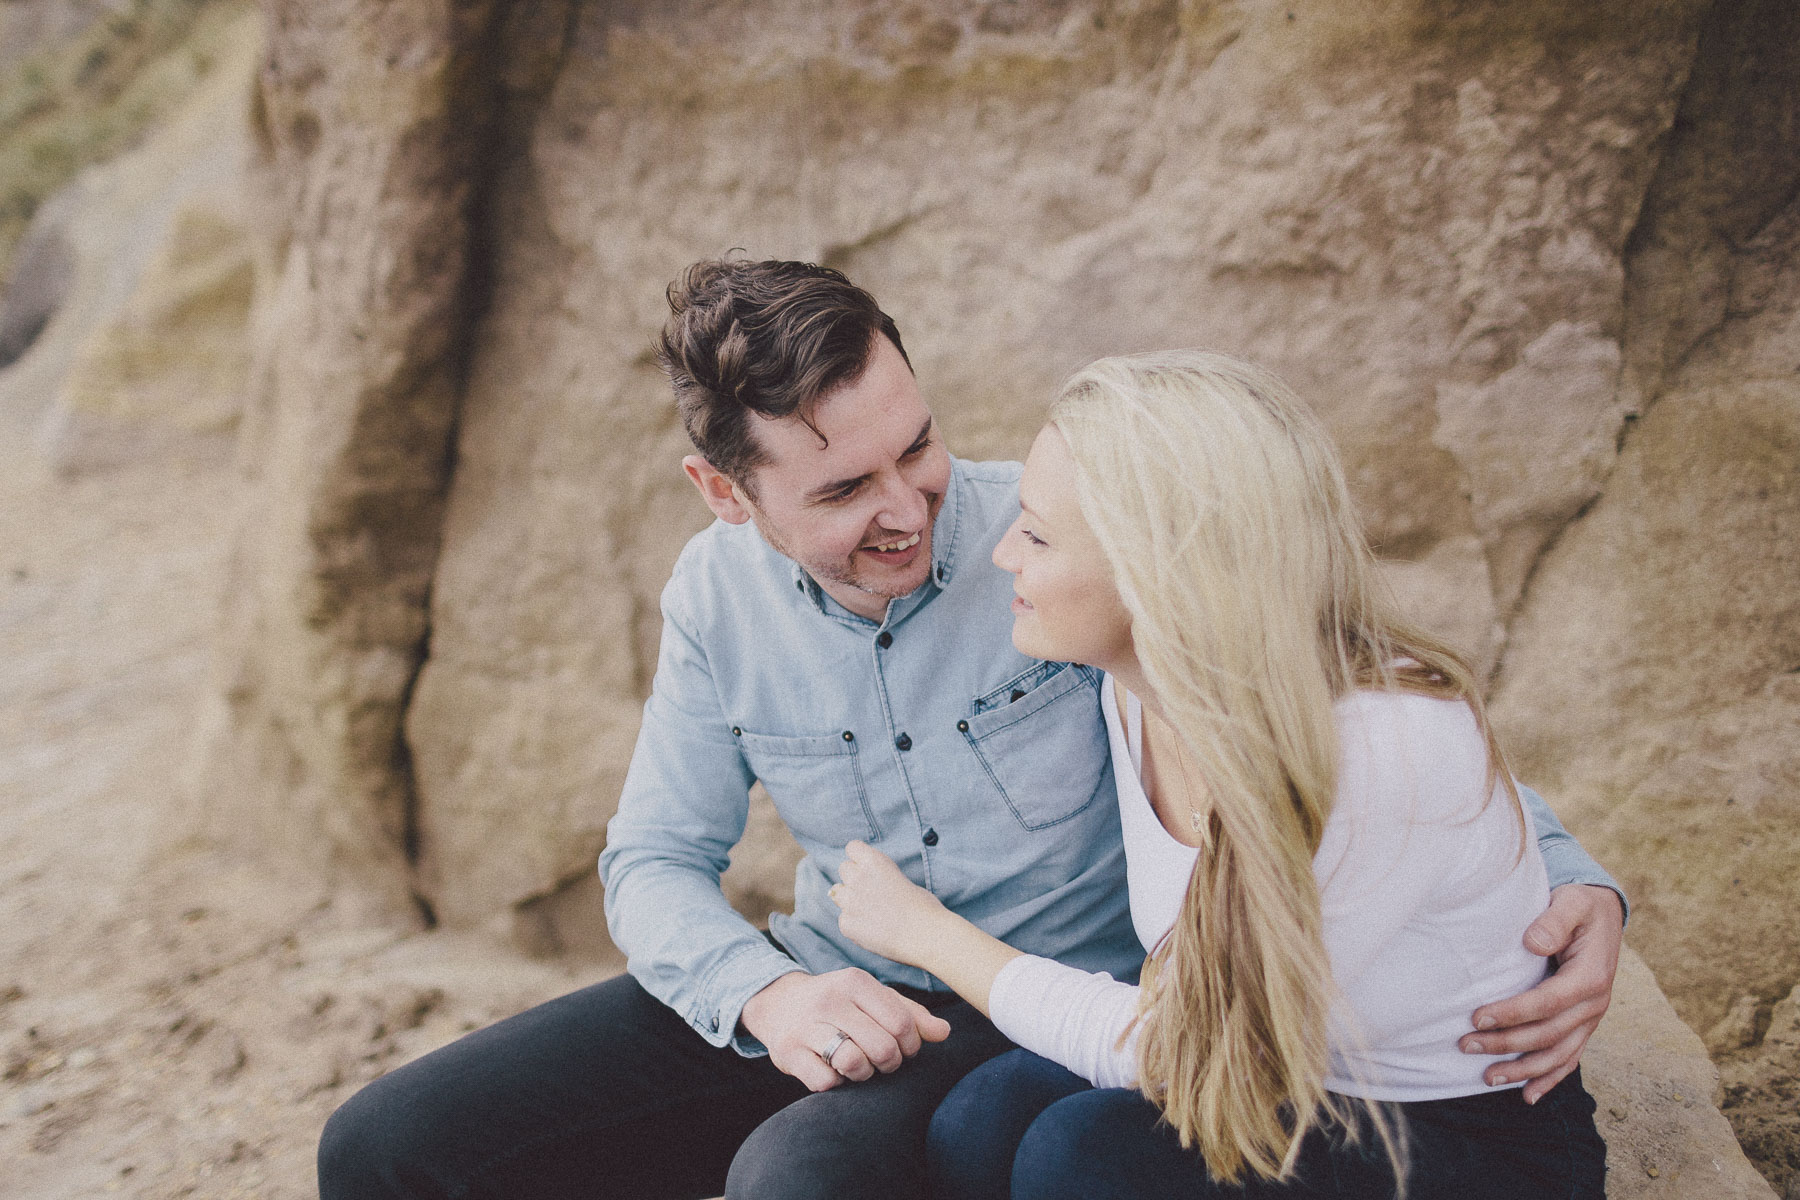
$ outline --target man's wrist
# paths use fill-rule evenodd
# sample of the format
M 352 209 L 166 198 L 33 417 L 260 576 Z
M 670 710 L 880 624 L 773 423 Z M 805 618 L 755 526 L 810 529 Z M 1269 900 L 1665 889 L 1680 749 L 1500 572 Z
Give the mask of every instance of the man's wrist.
M 1622 889 L 1614 885 L 1603 883 L 1573 882 L 1560 885 L 1558 887 L 1578 887 L 1600 893 L 1613 901 L 1622 929 L 1628 912 Z M 1553 892 L 1559 889 L 1553 888 Z
M 1585 886 L 1595 887 L 1601 890 L 1611 899 L 1617 910 L 1621 928 L 1625 922 L 1626 908 L 1624 897 L 1622 891 L 1607 885 L 1594 884 Z
M 784 990 L 785 982 L 792 979 L 810 977 L 807 972 L 796 968 L 779 976 L 755 992 L 744 1003 L 739 1014 L 739 1026 L 746 1034 L 766 1044 L 766 1040 L 759 1031 L 767 1017 L 772 1017 L 774 1008 L 780 1004 L 780 993 Z

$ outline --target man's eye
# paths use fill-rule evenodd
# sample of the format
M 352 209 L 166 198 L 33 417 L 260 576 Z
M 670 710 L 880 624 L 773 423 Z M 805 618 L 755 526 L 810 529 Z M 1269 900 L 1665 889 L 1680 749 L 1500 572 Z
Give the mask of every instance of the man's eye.
M 860 485 L 852 485 L 828 494 L 825 498 L 827 502 L 833 503 L 845 501 L 855 496 L 860 489 Z

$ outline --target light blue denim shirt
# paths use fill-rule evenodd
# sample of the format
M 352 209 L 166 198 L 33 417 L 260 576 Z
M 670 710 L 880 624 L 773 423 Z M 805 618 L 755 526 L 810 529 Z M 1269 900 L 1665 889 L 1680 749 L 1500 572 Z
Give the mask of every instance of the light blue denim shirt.
M 745 1001 L 797 965 L 813 974 L 857 965 L 887 983 L 943 989 L 930 974 L 873 955 L 842 937 L 828 896 L 848 841 L 860 838 L 888 853 L 907 875 L 986 931 L 1023 951 L 1133 980 L 1143 958 L 1128 911 L 1122 841 L 1095 670 L 1026 658 L 1011 646 L 1011 577 L 991 564 L 990 552 L 1018 513 L 1019 464 L 953 462 L 951 480 L 933 530 L 931 576 L 918 591 L 891 602 L 881 623 L 851 614 L 748 525 L 716 523 L 689 541 L 662 596 L 663 634 L 657 671 L 623 792 L 600 861 L 609 927 L 635 978 L 713 1044 L 761 1054 L 761 1045 L 735 1028 Z M 749 787 L 760 778 L 806 855 L 796 871 L 795 914 L 774 916 L 770 928 L 786 955 L 726 904 L 718 880 L 746 826 Z M 1611 883 L 1535 795 L 1521 788 L 1532 808 L 1552 885 L 1573 881 Z

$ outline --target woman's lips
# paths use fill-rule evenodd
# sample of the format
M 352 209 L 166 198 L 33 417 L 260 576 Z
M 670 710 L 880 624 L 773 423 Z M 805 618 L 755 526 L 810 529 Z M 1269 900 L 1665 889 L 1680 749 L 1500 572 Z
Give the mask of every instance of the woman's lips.
M 1033 606 L 1021 597 L 1015 595 L 1011 605 L 1011 611 L 1016 614 L 1021 614 L 1033 611 Z

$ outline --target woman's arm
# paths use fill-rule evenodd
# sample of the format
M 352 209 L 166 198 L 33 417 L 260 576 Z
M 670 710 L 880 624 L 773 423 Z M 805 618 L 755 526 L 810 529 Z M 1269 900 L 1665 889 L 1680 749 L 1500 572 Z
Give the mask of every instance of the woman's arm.
M 860 841 L 849 842 L 840 871 L 841 882 L 828 893 L 840 908 L 840 930 L 855 942 L 887 958 L 928 971 L 989 1016 L 991 986 L 1002 967 L 1022 954 L 944 907 L 936 897 L 907 878 L 888 856 Z
M 1138 988 L 1110 978 L 1019 952 L 946 909 L 937 898 L 910 881 L 886 856 L 861 842 L 852 842 L 831 895 L 840 907 L 840 929 L 848 937 L 876 953 L 929 971 L 988 1016 L 1000 1031 L 1017 1044 L 1062 1065 L 1099 1087 L 1132 1086 L 1136 1079 L 1135 1042 L 1124 1037 L 1138 1011 Z

